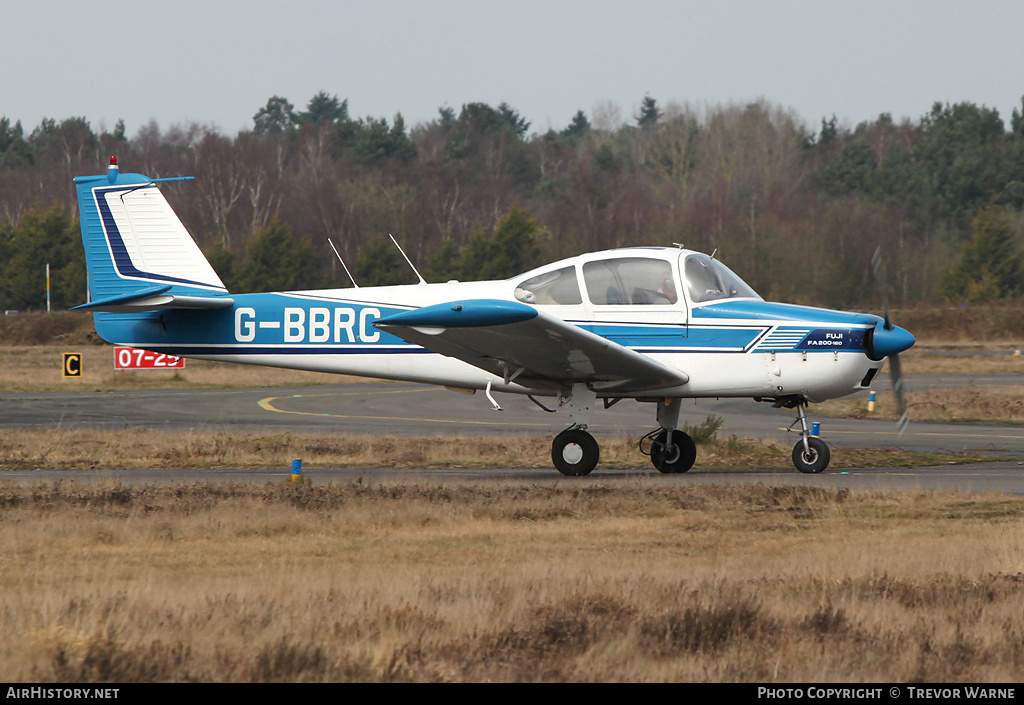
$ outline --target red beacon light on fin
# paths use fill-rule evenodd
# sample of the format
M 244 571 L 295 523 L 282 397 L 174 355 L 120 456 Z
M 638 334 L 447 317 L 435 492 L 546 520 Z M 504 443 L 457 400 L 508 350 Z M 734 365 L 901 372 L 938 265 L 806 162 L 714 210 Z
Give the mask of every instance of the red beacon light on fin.
M 119 169 L 116 155 L 111 155 L 107 174 L 108 180 L 111 184 L 115 182 L 119 173 Z

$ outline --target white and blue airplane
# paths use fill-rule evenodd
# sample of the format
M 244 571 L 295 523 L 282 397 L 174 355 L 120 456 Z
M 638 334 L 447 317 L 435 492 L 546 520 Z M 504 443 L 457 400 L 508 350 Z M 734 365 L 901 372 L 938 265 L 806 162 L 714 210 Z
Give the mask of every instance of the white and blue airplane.
M 889 358 L 899 407 L 905 418 L 898 354 L 916 343 L 910 333 L 880 316 L 766 302 L 717 258 L 679 247 L 637 247 L 582 254 L 500 281 L 457 282 L 247 294 L 230 294 L 158 188 L 162 179 L 120 172 L 114 157 L 106 174 L 75 178 L 91 300 L 75 309 L 93 312 L 97 333 L 109 343 L 186 357 L 442 385 L 456 391 L 483 391 L 495 409 L 500 409 L 491 392 L 521 393 L 549 411 L 537 396 L 567 407 L 570 423 L 552 442 L 552 463 L 564 475 L 587 475 L 599 464 L 599 445 L 587 429 L 599 400 L 606 408 L 625 398 L 655 404 L 658 427 L 641 446 L 661 473 L 688 472 L 697 458 L 695 443 L 678 425 L 682 398 L 748 397 L 795 410 L 800 437 L 791 454 L 798 471 L 820 473 L 830 464 L 829 446 L 810 431 L 805 412 L 806 404 L 844 396 L 867 388 Z

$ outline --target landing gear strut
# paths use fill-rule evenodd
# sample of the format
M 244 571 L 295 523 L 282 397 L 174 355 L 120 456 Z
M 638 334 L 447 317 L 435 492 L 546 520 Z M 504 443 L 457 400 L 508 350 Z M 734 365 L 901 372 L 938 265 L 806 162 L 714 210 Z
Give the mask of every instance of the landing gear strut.
M 574 384 L 571 389 L 567 399 L 561 399 L 560 403 L 569 403 L 572 426 L 559 433 L 553 441 L 551 454 L 553 463 L 559 472 L 568 476 L 581 476 L 590 474 L 599 462 L 600 452 L 597 441 L 586 430 L 591 419 L 596 398 L 596 393 L 583 384 Z
M 675 473 L 684 473 L 693 467 L 696 457 L 696 445 L 692 438 L 684 432 L 677 429 L 669 429 L 661 428 L 653 434 L 650 454 L 652 463 L 660 472 L 668 474 Z
M 808 426 L 804 407 L 807 401 L 799 400 L 796 404 L 796 410 L 801 429 L 801 438 L 794 447 L 792 457 L 794 465 L 801 473 L 816 474 L 823 472 L 828 466 L 830 462 L 830 451 L 826 443 L 816 436 L 811 436 Z
M 657 417 L 660 428 L 644 437 L 644 440 L 651 440 L 650 452 L 643 450 L 643 439 L 641 443 L 641 450 L 651 456 L 652 465 L 661 472 L 667 474 L 687 472 L 694 464 L 696 457 L 696 444 L 690 436 L 677 428 L 680 406 L 680 400 L 672 398 L 658 400 Z

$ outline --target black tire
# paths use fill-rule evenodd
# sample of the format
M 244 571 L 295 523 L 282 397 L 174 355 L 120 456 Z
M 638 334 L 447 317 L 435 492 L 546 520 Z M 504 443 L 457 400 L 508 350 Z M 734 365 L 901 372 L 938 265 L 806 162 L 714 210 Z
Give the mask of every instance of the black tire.
M 552 460 L 556 468 L 561 474 L 569 476 L 581 476 L 589 474 L 598 464 L 600 453 L 598 443 L 589 432 L 578 429 L 567 429 L 558 434 L 555 438 L 552 445 Z
M 805 453 L 803 440 L 798 441 L 794 447 L 792 457 L 794 465 L 801 473 L 816 474 L 823 472 L 828 466 L 830 462 L 830 451 L 826 443 L 818 437 L 808 437 L 808 444 L 811 453 Z
M 653 466 L 663 473 L 684 473 L 693 467 L 696 457 L 696 445 L 692 438 L 684 432 L 677 429 L 671 431 L 671 441 L 668 429 L 663 429 L 654 437 L 651 449 L 651 458 Z

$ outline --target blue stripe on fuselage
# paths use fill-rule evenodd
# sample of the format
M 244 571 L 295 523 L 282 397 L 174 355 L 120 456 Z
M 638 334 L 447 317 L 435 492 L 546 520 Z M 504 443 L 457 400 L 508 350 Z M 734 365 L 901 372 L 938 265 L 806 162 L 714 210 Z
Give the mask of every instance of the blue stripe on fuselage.
M 716 326 L 649 324 L 615 324 L 588 322 L 574 322 L 587 330 L 629 348 L 640 348 L 650 352 L 647 348 L 658 348 L 657 352 L 698 352 L 714 350 L 720 352 L 745 352 L 768 331 L 769 327 L 763 325 L 747 326 L 728 325 Z
M 177 309 L 139 313 L 94 313 L 97 332 L 107 341 L 150 348 L 161 345 L 212 346 L 229 346 L 233 349 L 279 347 L 296 350 L 301 346 L 361 346 L 367 349 L 413 347 L 396 337 L 377 329 L 373 325 L 378 319 L 407 310 L 391 306 L 371 306 L 349 302 L 318 302 L 285 294 L 268 293 L 234 295 L 234 306 L 212 310 L 189 310 Z
M 377 321 L 409 311 L 410 307 L 316 298 L 303 294 L 266 293 L 234 295 L 234 306 L 213 310 L 173 310 L 133 313 L 94 313 L 97 330 L 106 341 L 183 355 L 194 354 L 374 354 L 419 353 L 423 350 L 373 326 Z M 649 324 L 573 320 L 569 322 L 628 348 L 648 353 L 757 352 L 862 352 L 865 329 L 833 326 L 825 322 L 798 327 L 773 325 L 766 322 L 734 323 Z

